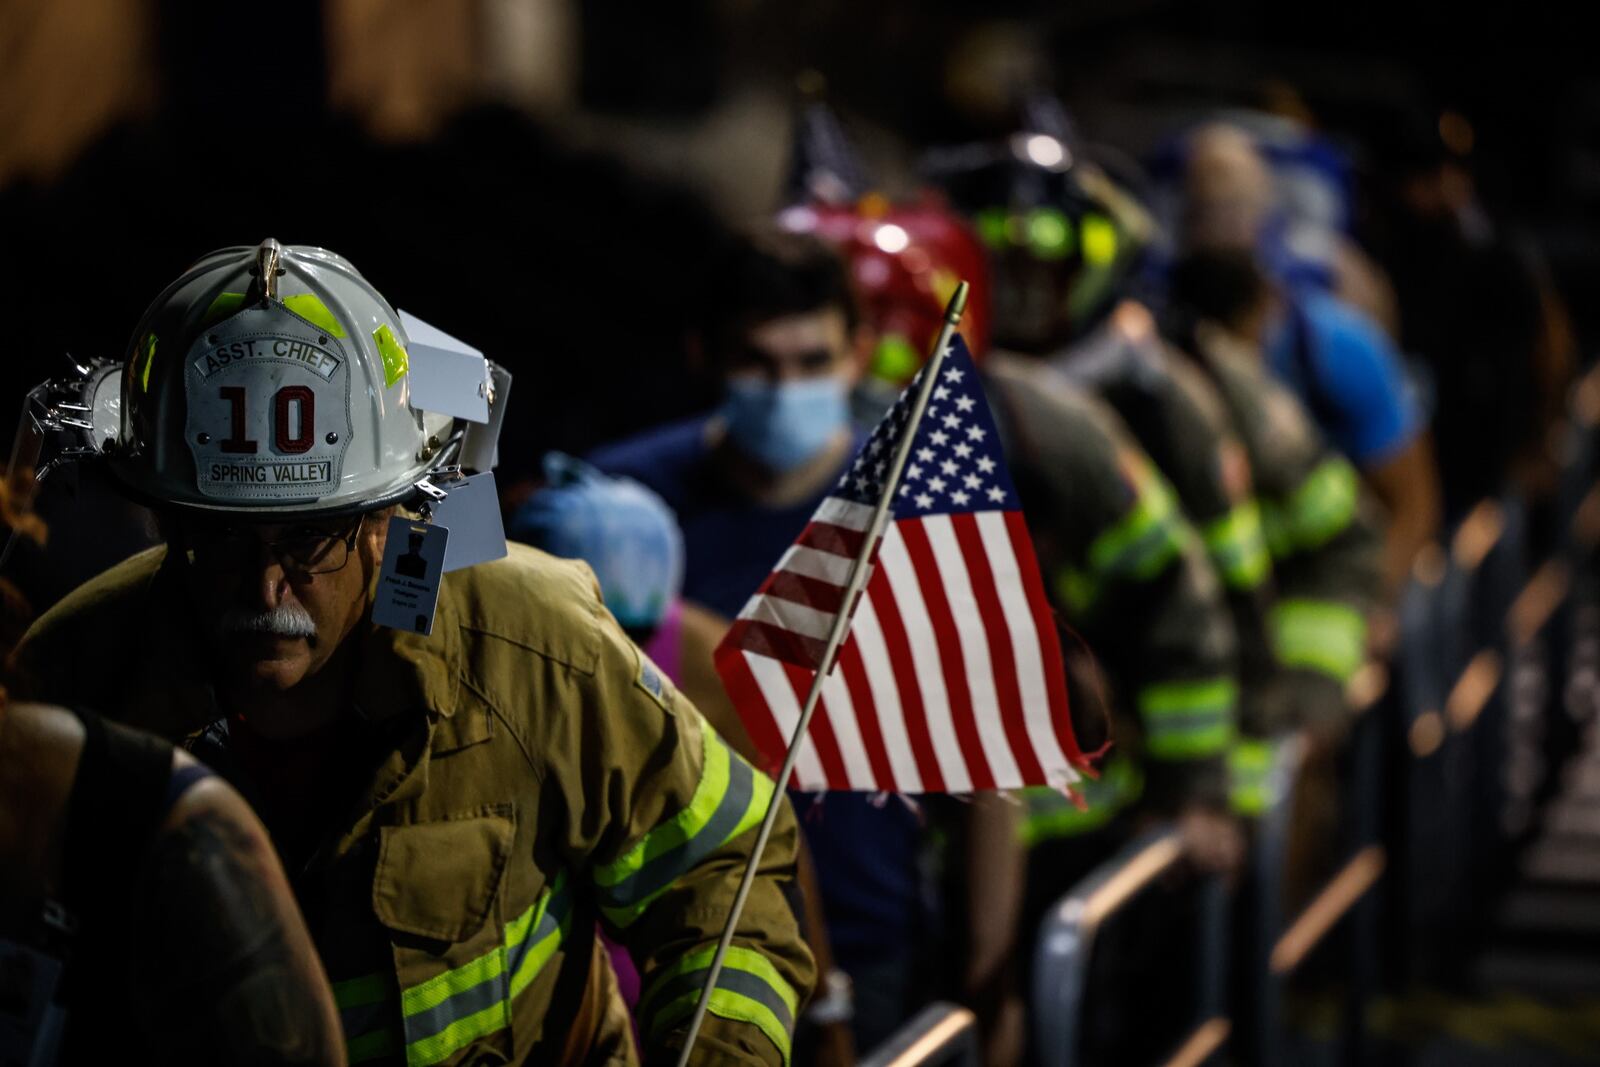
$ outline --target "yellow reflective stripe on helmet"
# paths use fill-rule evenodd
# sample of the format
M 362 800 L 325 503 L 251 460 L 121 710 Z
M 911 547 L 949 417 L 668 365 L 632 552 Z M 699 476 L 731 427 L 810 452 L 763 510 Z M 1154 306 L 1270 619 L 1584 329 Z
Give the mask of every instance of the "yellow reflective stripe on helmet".
M 766 1035 L 780 1051 L 784 1064 L 788 1064 L 791 1052 L 791 1036 L 798 1007 L 798 996 L 767 957 L 755 950 L 736 945 L 730 946 L 707 1008 L 711 1013 L 733 1021 L 749 1023 Z M 676 963 L 649 977 L 635 1014 L 648 1038 L 654 1042 L 664 1030 L 688 1018 L 696 1006 L 716 949 L 711 945 L 687 954 Z
M 1123 577 L 1146 580 L 1160 573 L 1170 561 L 1181 552 L 1183 540 L 1183 526 L 1176 507 L 1174 494 L 1163 478 L 1152 470 L 1147 477 L 1141 477 L 1136 487 L 1137 496 L 1134 508 L 1110 528 L 1101 533 L 1093 542 L 1088 552 L 1089 572 L 1098 578 Z
M 407 1064 L 418 1067 L 442 1062 L 474 1040 L 510 1025 L 512 999 L 522 992 L 556 952 L 570 927 L 572 911 L 568 881 L 563 871 L 529 908 L 506 926 L 502 944 L 470 962 L 401 991 L 400 1008 Z
M 289 310 L 336 338 L 344 338 L 346 334 L 343 327 L 327 307 L 320 297 L 313 293 L 302 293 L 283 297 L 282 302 Z
M 200 319 L 200 329 L 204 329 L 234 314 L 243 306 L 246 294 L 242 292 L 224 292 L 218 293 Z
M 1291 550 L 1306 550 L 1320 547 L 1348 527 L 1356 513 L 1359 491 L 1359 478 L 1353 466 L 1343 457 L 1332 456 L 1320 463 L 1290 495 L 1283 511 Z
M 1216 678 L 1194 681 L 1166 683 L 1145 686 L 1138 691 L 1136 703 L 1145 732 L 1145 748 L 1153 758 L 1171 760 L 1199 759 L 1221 754 L 1233 740 L 1237 686 L 1231 678 Z
M 1102 766 L 1099 779 L 1082 778 L 1074 787 L 1085 803 L 1081 808 L 1061 790 L 1047 787 L 1031 787 L 1020 791 L 1019 796 L 1027 810 L 1018 830 L 1019 840 L 1026 849 L 1047 841 L 1080 836 L 1101 828 L 1142 794 L 1144 782 L 1142 774 L 1134 762 L 1119 754 Z
M 150 374 L 157 345 L 157 336 L 153 333 L 147 333 L 136 350 L 136 358 L 142 358 L 143 364 L 140 376 L 141 390 L 148 392 Z
M 1321 672 L 1341 683 L 1347 682 L 1361 665 L 1366 653 L 1367 624 L 1364 616 L 1357 610 L 1337 601 L 1309 599 L 1284 599 L 1272 607 L 1271 624 L 1275 649 L 1279 662 L 1286 666 Z
M 1257 818 L 1278 800 L 1273 787 L 1272 772 L 1277 746 L 1275 742 L 1253 738 L 1239 738 L 1228 753 L 1230 807 L 1238 815 Z
M 385 324 L 378 327 L 372 334 L 378 348 L 385 372 L 385 388 L 391 387 L 408 373 L 409 359 L 406 349 L 400 342 L 389 325 Z
M 1256 501 L 1249 500 L 1237 505 L 1224 515 L 1208 524 L 1202 531 L 1202 538 L 1208 552 L 1225 584 L 1232 589 L 1250 590 L 1259 587 L 1270 571 L 1270 559 L 1263 530 L 1261 511 Z
M 707 724 L 702 723 L 703 762 L 700 780 L 688 806 L 644 835 L 618 860 L 596 868 L 593 875 L 603 916 L 620 928 L 632 923 L 660 894 L 716 850 L 760 822 L 774 793 L 773 781 L 733 752 Z

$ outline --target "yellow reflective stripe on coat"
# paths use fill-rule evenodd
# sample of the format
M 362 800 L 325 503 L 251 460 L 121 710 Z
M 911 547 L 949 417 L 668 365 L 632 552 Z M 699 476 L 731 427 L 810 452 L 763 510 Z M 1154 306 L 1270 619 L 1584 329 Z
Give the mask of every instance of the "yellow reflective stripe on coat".
M 1280 502 L 1268 520 L 1268 540 L 1275 556 L 1319 548 L 1345 530 L 1355 518 L 1359 495 L 1359 478 L 1353 466 L 1343 457 L 1331 456 L 1317 465 L 1288 497 Z
M 564 871 L 521 916 L 507 924 L 501 944 L 476 959 L 400 992 L 391 973 L 385 972 L 334 983 L 333 990 L 344 1031 L 349 1062 L 357 1063 L 398 1054 L 403 1047 L 407 1063 L 416 1067 L 442 1062 L 473 1041 L 510 1025 L 512 1001 L 527 987 L 556 952 L 570 930 L 572 911 L 570 888 Z
M 331 984 L 345 1037 L 348 1063 L 355 1064 L 396 1055 L 400 1052 L 403 1043 L 398 1023 L 397 988 L 392 972 L 382 972 Z
M 1169 760 L 1201 759 L 1221 754 L 1233 740 L 1238 687 L 1231 678 L 1214 678 L 1202 680 L 1156 684 L 1142 687 L 1137 694 L 1137 706 L 1145 734 L 1145 749 L 1152 758 Z
M 759 823 L 773 797 L 774 783 L 735 753 L 708 725 L 702 724 L 704 758 L 700 780 L 688 806 L 641 838 L 618 860 L 593 871 L 602 915 L 617 927 L 626 927 L 648 908 L 652 901 L 716 850 Z
M 1253 738 L 1239 738 L 1229 752 L 1228 758 L 1230 807 L 1237 814 L 1248 817 L 1259 817 L 1278 800 L 1273 786 L 1272 773 L 1277 747 L 1277 742 Z
M 511 998 L 521 992 L 556 951 L 570 926 L 572 912 L 570 891 L 564 871 L 530 908 L 506 926 L 503 944 L 478 959 L 402 991 L 401 1004 L 407 1063 L 413 1067 L 437 1064 L 477 1039 L 511 1025 Z
M 1228 513 L 1206 525 L 1201 533 L 1208 554 L 1228 588 L 1247 590 L 1258 588 L 1270 572 L 1270 559 L 1263 530 L 1261 511 L 1256 501 L 1249 500 L 1235 506 Z
M 766 956 L 755 950 L 735 945 L 730 947 L 708 1005 L 709 1012 L 725 1019 L 747 1023 L 760 1029 L 780 1051 L 784 1064 L 788 1064 L 791 1052 L 791 1037 L 798 1006 L 798 996 Z M 697 1004 L 716 950 L 712 945 L 690 953 L 671 966 L 648 978 L 635 1014 L 649 1042 L 654 1042 L 668 1028 L 689 1018 Z
M 1042 786 L 1023 789 L 1018 793 L 1027 811 L 1017 831 L 1023 847 L 1030 848 L 1043 842 L 1080 836 L 1100 829 L 1142 794 L 1144 780 L 1139 768 L 1123 755 L 1108 759 L 1097 779 L 1083 778 L 1073 786 L 1085 803 L 1081 808 L 1061 790 Z
M 1285 599 L 1274 605 L 1271 612 L 1271 624 L 1275 649 L 1279 662 L 1285 666 L 1315 671 L 1329 676 L 1342 684 L 1348 681 L 1365 660 L 1367 629 L 1365 617 L 1358 611 L 1341 602 L 1311 599 Z
M 1097 578 L 1124 577 L 1146 580 L 1158 574 L 1182 550 L 1183 530 L 1173 491 L 1159 474 L 1152 470 L 1136 484 L 1137 495 L 1134 508 L 1111 527 L 1096 537 L 1088 552 L 1089 572 Z

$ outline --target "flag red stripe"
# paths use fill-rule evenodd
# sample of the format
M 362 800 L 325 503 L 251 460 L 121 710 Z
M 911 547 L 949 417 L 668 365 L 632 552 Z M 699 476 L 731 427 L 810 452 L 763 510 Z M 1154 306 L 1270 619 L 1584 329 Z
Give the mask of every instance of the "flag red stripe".
M 943 776 L 932 744 L 908 638 L 901 623 L 897 603 L 885 572 L 880 568 L 870 578 L 866 594 L 872 601 L 894 677 L 908 736 L 924 791 L 929 792 L 945 792 Z
M 1088 767 L 1088 762 L 1077 745 L 1070 719 L 1065 674 L 1053 609 L 1045 597 L 1042 578 L 1023 514 L 1019 511 L 1008 511 L 1004 516 L 1013 552 L 1018 564 L 1024 588 L 1034 619 L 1049 697 L 1051 722 L 1060 748 L 1074 767 Z
M 759 619 L 738 619 L 733 626 L 738 630 L 737 639 L 740 648 L 807 669 L 815 669 L 825 650 L 826 642 L 798 633 Z
M 844 527 L 813 520 L 803 530 L 796 543 L 803 546 L 852 559 L 856 558 L 865 540 L 865 533 Z
M 787 741 L 761 691 L 742 649 L 735 642 L 725 641 L 718 646 L 714 657 L 715 665 L 730 699 L 763 759 L 762 770 L 775 777 L 787 752 Z
M 844 592 L 842 587 L 815 578 L 789 571 L 774 571 L 760 591 L 764 594 L 815 609 L 830 614 L 836 614 L 843 604 Z
M 906 519 L 896 523 L 915 574 L 939 648 L 939 657 L 956 737 L 974 789 L 986 790 L 995 788 L 995 780 L 985 754 L 977 725 L 959 632 L 955 623 L 941 577 L 941 571 L 921 519 Z
M 823 769 L 828 789 L 850 790 L 851 784 L 828 714 L 827 703 L 819 698 L 819 703 L 809 725 L 808 734 L 815 748 Z M 794 692 L 797 704 L 802 710 L 817 672 L 812 670 L 785 663 L 784 670 Z
M 876 708 L 858 645 L 852 640 L 847 640 L 840 653 L 838 669 L 849 692 L 857 723 L 877 787 L 881 790 L 895 792 L 899 791 L 879 724 Z
M 1027 732 L 1017 674 L 1011 637 L 988 557 L 984 548 L 974 514 L 952 515 L 951 523 L 968 570 L 968 574 L 988 641 L 990 662 L 1001 719 L 1010 748 L 1024 782 L 1044 782 L 1045 776 Z

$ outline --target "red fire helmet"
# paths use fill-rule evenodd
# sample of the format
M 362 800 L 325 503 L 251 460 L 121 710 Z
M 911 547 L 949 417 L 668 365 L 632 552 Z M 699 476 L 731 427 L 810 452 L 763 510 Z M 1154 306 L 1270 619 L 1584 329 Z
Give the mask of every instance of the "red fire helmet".
M 966 280 L 971 288 L 960 330 L 975 359 L 981 360 L 988 343 L 991 318 L 987 258 L 983 246 L 964 220 L 949 209 L 937 194 L 930 193 L 913 202 L 896 204 L 877 194 L 868 194 L 852 204 L 807 203 L 787 208 L 778 215 L 778 224 L 787 230 L 815 235 L 839 250 L 846 262 L 864 321 L 876 332 L 878 339 L 870 374 L 896 386 L 908 382 L 926 359 L 941 327 L 944 310 L 959 281 Z

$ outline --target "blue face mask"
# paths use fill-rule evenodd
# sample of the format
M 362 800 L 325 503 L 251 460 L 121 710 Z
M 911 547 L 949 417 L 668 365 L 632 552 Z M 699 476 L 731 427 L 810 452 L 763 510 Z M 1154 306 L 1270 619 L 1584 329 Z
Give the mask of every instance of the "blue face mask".
M 819 453 L 849 421 L 847 389 L 841 378 L 829 376 L 776 383 L 761 378 L 730 381 L 721 413 L 727 423 L 730 437 L 743 452 L 774 471 L 785 472 L 796 468 Z

